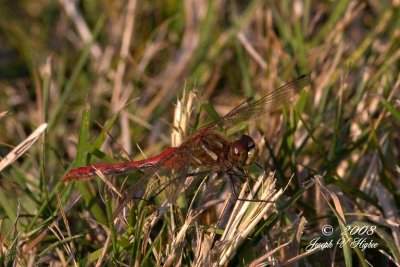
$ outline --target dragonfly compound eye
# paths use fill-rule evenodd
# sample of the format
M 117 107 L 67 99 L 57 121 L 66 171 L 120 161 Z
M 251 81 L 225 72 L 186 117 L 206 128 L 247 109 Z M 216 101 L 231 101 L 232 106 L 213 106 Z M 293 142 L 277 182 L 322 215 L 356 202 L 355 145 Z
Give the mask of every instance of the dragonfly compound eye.
M 253 161 L 255 156 L 257 153 L 257 148 L 252 138 L 246 135 L 243 135 L 240 139 L 232 143 L 229 150 L 229 157 L 235 164 L 239 166 L 243 166 L 249 164 Z

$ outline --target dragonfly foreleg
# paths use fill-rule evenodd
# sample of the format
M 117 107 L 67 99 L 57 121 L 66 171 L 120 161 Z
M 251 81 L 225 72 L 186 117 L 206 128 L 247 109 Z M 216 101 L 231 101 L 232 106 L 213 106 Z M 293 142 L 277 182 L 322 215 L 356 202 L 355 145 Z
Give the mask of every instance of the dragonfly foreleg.
M 232 192 L 234 196 L 236 201 L 244 201 L 262 203 L 272 203 L 275 201 L 269 201 L 260 199 L 252 198 L 241 198 L 237 193 L 235 187 L 235 183 L 233 179 L 234 177 L 238 177 L 245 183 L 241 184 L 249 187 L 249 190 L 251 190 L 250 181 L 250 179 L 254 179 L 248 174 L 248 171 L 244 169 L 245 170 L 240 170 L 242 171 L 244 175 L 242 175 L 235 170 L 230 170 L 232 171 L 227 172 L 232 190 Z M 256 194 L 256 192 L 253 193 Z M 245 181 L 243 180 L 246 179 Z

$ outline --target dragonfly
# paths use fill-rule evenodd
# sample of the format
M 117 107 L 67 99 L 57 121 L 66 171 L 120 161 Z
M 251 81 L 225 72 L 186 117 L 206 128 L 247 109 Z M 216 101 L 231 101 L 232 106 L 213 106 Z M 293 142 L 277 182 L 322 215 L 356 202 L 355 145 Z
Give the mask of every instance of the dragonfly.
M 200 167 L 212 172 L 218 172 L 233 173 L 235 168 L 242 168 L 254 162 L 258 149 L 254 140 L 249 135 L 242 135 L 239 139 L 231 141 L 216 130 L 231 127 L 239 123 L 259 118 L 273 111 L 288 102 L 310 84 L 310 75 L 303 75 L 280 87 L 273 90 L 257 100 L 246 100 L 222 117 L 202 127 L 189 137 L 178 147 L 169 147 L 158 155 L 142 160 L 112 164 L 89 165 L 71 170 L 62 178 L 63 182 L 91 179 L 99 172 L 106 176 L 120 175 L 130 173 L 139 169 L 146 169 L 144 175 L 130 187 L 126 189 L 121 201 L 114 214 L 117 214 L 134 199 L 143 199 L 138 196 L 138 191 L 143 190 L 145 184 L 155 190 L 157 195 L 168 186 L 173 184 L 176 189 L 168 197 L 172 202 L 178 198 L 185 180 L 188 176 L 192 177 L 205 172 L 190 173 L 190 170 Z M 175 177 L 162 186 L 154 182 L 148 182 L 158 175 L 160 170 L 172 170 Z

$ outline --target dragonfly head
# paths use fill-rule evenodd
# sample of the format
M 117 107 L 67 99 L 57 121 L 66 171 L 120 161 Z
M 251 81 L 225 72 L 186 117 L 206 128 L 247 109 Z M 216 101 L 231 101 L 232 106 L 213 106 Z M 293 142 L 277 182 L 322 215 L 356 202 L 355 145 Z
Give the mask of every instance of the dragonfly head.
M 234 165 L 241 166 L 247 165 L 253 162 L 254 161 L 258 151 L 258 147 L 256 145 L 254 141 L 250 136 L 246 135 L 242 135 L 242 137 L 231 144 L 229 148 L 229 154 L 228 156 L 230 160 Z

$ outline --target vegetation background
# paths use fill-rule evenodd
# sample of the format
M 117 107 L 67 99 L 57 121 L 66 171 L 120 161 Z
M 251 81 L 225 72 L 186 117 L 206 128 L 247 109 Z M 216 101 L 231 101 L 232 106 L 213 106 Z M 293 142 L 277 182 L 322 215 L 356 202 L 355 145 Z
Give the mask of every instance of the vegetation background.
M 0 261 L 3 266 L 131 265 L 140 266 L 165 265 L 241 265 L 264 266 L 268 264 L 326 266 L 361 265 L 398 266 L 400 262 L 399 193 L 400 113 L 399 109 L 400 27 L 399 1 L 309 1 L 207 1 L 203 0 L 169 1 L 67 1 L 0 1 L 0 213 Z M 267 172 L 275 170 L 276 184 L 257 168 L 250 167 L 250 175 L 269 182 L 261 186 L 277 198 L 275 208 L 265 203 L 235 203 L 225 185 L 204 208 L 193 209 L 190 204 L 196 193 L 185 194 L 178 203 L 161 212 L 153 205 L 135 204 L 128 213 L 113 221 L 112 214 L 119 197 L 100 178 L 85 182 L 59 183 L 68 169 L 93 163 L 117 162 L 154 155 L 171 145 L 206 121 L 215 118 L 215 112 L 222 115 L 248 97 L 258 97 L 304 73 L 310 73 L 311 85 L 298 98 L 296 105 L 251 123 L 243 130 L 252 135 L 260 147 L 259 163 Z M 350 246 L 357 236 L 345 231 L 347 226 L 373 230 L 372 234 L 358 231 L 362 238 L 380 245 L 376 248 L 363 249 Z M 349 243 L 322 250 L 306 248 L 319 236 L 320 242 L 344 238 Z M 109 179 L 119 193 L 142 175 L 139 171 L 125 178 Z M 173 123 L 175 108 L 191 111 L 190 126 L 183 120 Z M 332 236 L 322 234 L 324 224 L 333 226 Z M 188 114 L 178 110 L 177 114 L 186 118 Z M 229 224 L 234 218 L 242 218 L 235 224 Z

